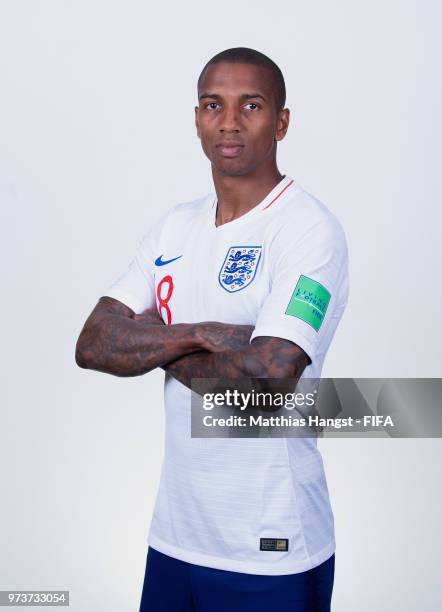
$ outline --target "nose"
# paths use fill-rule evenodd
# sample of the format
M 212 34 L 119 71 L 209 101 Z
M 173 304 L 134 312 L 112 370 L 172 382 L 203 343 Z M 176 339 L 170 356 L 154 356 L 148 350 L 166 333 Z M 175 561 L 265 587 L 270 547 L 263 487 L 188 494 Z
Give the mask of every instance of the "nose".
M 240 121 L 239 116 L 238 109 L 232 106 L 233 107 L 226 107 L 224 111 L 221 114 L 221 119 L 219 129 L 221 133 L 228 132 L 236 132 L 236 133 L 240 131 Z

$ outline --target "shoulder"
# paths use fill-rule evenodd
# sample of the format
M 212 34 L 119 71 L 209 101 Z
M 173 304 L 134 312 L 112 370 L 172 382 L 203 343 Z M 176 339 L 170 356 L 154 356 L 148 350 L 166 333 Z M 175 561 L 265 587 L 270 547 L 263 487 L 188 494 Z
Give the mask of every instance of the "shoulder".
M 149 235 L 154 236 L 158 239 L 163 232 L 169 233 L 179 231 L 181 234 L 185 228 L 193 223 L 203 215 L 207 214 L 213 202 L 214 194 L 210 193 L 193 200 L 180 202 L 154 216 L 153 220 L 149 224 L 145 233 Z
M 175 220 L 182 222 L 188 220 L 194 220 L 195 218 L 207 213 L 211 206 L 215 197 L 213 193 L 208 193 L 208 194 L 193 200 L 178 203 L 169 209 L 164 218 L 170 221 Z
M 338 218 L 326 204 L 303 188 L 300 184 L 296 183 L 287 201 L 276 212 L 270 222 L 274 237 L 291 238 L 290 243 L 294 243 L 307 240 L 314 237 L 320 237 L 325 241 L 330 241 L 340 244 L 346 248 L 347 244 L 344 228 Z

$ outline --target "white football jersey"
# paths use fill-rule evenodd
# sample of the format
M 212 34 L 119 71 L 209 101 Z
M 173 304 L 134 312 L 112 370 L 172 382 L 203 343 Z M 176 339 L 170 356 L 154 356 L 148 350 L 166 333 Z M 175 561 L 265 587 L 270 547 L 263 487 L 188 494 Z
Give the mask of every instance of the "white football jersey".
M 303 377 L 319 378 L 326 353 L 346 305 L 348 296 L 348 261 L 346 240 L 342 227 L 330 210 L 286 175 L 259 204 L 237 219 L 216 227 L 216 194 L 212 193 L 195 201 L 178 204 L 151 226 L 140 242 L 134 258 L 125 273 L 102 294 L 117 299 L 137 313 L 156 305 L 166 324 L 212 321 L 255 326 L 252 336 L 272 336 L 287 339 L 299 345 L 313 361 L 304 371 Z M 149 544 L 158 551 L 184 561 L 218 569 L 265 575 L 280 575 L 307 571 L 328 559 L 335 551 L 334 525 L 322 460 L 314 438 L 191 438 L 191 390 L 166 373 L 165 380 L 166 442 L 159 490 L 150 529 Z

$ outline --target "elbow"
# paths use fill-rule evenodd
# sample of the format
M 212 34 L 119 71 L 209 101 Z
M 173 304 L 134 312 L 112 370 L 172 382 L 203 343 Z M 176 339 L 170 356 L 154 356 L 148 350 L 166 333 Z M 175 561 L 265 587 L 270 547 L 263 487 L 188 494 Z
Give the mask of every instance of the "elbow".
M 83 369 L 87 369 L 88 367 L 87 361 L 84 357 L 82 353 L 78 350 L 78 346 L 75 352 L 75 361 L 78 367 L 82 368 Z
M 109 339 L 103 322 L 103 316 L 100 319 L 88 320 L 81 331 L 76 344 L 75 351 L 75 362 L 79 368 L 93 370 L 114 374 L 113 368 L 114 366 L 113 352 L 105 349 L 109 344 Z
M 78 367 L 82 368 L 83 369 L 88 369 L 90 366 L 89 361 L 81 343 L 81 336 L 77 342 L 75 350 L 75 361 Z
M 75 361 L 78 366 L 83 369 L 99 369 L 101 366 L 99 358 L 101 352 L 98 350 L 97 337 L 96 331 L 86 327 L 81 333 L 77 341 L 75 349 Z

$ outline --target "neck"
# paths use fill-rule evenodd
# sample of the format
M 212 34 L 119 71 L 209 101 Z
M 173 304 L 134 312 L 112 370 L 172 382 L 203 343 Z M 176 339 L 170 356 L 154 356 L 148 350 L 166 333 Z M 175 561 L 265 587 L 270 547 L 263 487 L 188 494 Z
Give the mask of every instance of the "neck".
M 280 182 L 283 177 L 277 168 L 276 161 L 266 168 L 261 166 L 249 174 L 240 176 L 230 176 L 219 173 L 213 165 L 212 168 L 212 174 L 218 202 L 216 218 L 216 226 L 232 221 L 246 213 L 262 201 L 273 188 Z

